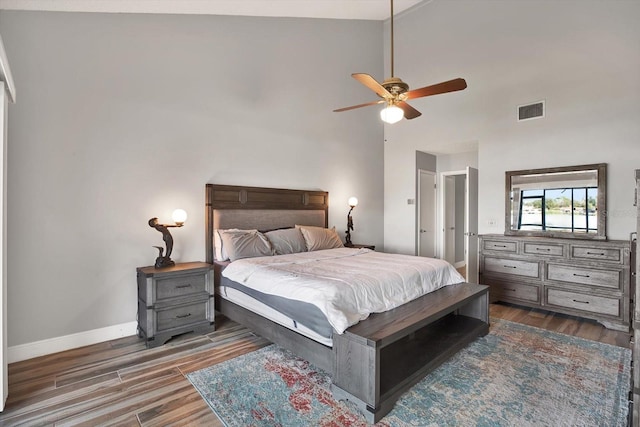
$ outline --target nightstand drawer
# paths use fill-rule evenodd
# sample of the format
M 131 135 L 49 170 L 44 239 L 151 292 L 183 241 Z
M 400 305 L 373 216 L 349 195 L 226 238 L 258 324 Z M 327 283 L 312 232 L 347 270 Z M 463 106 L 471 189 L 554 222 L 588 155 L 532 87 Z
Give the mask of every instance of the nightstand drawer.
M 601 270 L 589 268 L 584 268 L 564 265 L 548 264 L 547 275 L 547 279 L 552 280 L 573 283 L 595 286 L 617 290 L 622 288 L 622 280 L 621 271 L 613 270 Z
M 571 254 L 574 259 L 579 259 L 602 260 L 616 262 L 620 262 L 622 259 L 622 250 L 618 248 L 605 248 L 597 247 L 579 246 L 573 245 L 572 248 Z
M 565 291 L 552 288 L 547 288 L 547 304 L 595 313 L 619 317 L 620 315 L 620 299 L 609 298 Z
M 524 261 L 502 258 L 485 257 L 484 266 L 485 272 L 489 272 L 514 275 L 536 278 L 540 278 L 539 271 L 539 266 L 537 262 Z
M 160 333 L 164 331 L 192 324 L 207 321 L 207 309 L 208 301 L 202 301 L 178 306 L 169 307 L 155 312 L 156 318 L 156 333 Z
M 188 296 L 189 295 L 206 293 L 207 291 L 206 287 L 205 274 L 201 273 L 193 274 L 181 276 L 176 276 L 164 279 L 158 279 L 156 282 L 156 301 L 178 297 Z
M 546 256 L 557 256 L 561 257 L 564 256 L 564 245 L 546 244 L 532 243 L 524 242 L 524 253 L 529 254 L 541 255 Z
M 517 253 L 517 242 L 511 241 L 503 241 L 483 240 L 483 249 L 486 250 L 506 252 Z

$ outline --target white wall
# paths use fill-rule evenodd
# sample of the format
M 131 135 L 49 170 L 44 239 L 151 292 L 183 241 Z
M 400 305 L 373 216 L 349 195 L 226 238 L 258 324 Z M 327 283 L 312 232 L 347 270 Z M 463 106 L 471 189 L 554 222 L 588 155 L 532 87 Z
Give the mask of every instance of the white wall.
M 640 13 L 640 1 L 567 0 L 560 2 L 520 2 L 460 0 L 454 2 L 435 0 L 423 4 L 396 19 L 395 73 L 414 88 L 458 77 L 466 78 L 469 87 L 463 91 L 414 100 L 409 103 L 423 113 L 422 117 L 385 127 L 385 250 L 412 253 L 415 231 L 414 211 L 400 202 L 415 193 L 413 170 L 413 153 L 417 150 L 438 154 L 472 151 L 477 145 L 479 176 L 479 233 L 500 233 L 504 231 L 504 172 L 511 170 L 608 162 L 608 236 L 613 239 L 626 239 L 635 226 L 633 203 L 633 170 L 640 165 L 640 78 L 640 28 L 637 24 Z M 546 99 L 546 118 L 519 123 L 515 121 L 517 105 Z
M 335 108 L 362 102 L 370 93 L 349 76 L 354 71 L 382 72 L 381 22 L 360 21 L 199 16 L 21 12 L 0 12 L 0 26 L 21 99 L 11 111 L 9 129 L 8 224 L 9 290 L 9 345 L 15 346 L 136 321 L 136 266 L 152 265 L 158 252 L 151 246 L 162 244 L 161 235 L 146 224 L 153 215 L 167 223 L 174 208 L 183 207 L 190 215 L 185 226 L 172 232 L 175 242 L 172 258 L 177 262 L 204 260 L 204 183 L 214 183 L 325 190 L 330 191 L 330 226 L 345 230 L 348 196 L 358 196 L 357 241 L 383 246 L 383 128 L 375 114 L 364 110 L 333 114 Z

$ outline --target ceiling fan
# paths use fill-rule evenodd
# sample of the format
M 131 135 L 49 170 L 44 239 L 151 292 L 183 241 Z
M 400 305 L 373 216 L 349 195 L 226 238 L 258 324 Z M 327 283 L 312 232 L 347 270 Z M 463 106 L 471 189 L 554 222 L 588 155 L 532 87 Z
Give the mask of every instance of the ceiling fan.
M 387 106 L 381 110 L 380 114 L 383 121 L 391 124 L 398 122 L 404 117 L 408 119 L 413 119 L 420 116 L 420 112 L 408 104 L 406 100 L 462 90 L 467 87 L 466 80 L 459 78 L 409 91 L 409 85 L 399 78 L 394 76 L 394 43 L 393 0 L 390 0 L 391 4 L 391 14 L 390 18 L 391 28 L 391 77 L 386 79 L 380 84 L 373 77 L 368 74 L 362 73 L 355 73 L 351 76 L 373 91 L 383 99 L 375 101 L 334 110 L 334 112 L 341 112 L 372 105 L 383 104 Z

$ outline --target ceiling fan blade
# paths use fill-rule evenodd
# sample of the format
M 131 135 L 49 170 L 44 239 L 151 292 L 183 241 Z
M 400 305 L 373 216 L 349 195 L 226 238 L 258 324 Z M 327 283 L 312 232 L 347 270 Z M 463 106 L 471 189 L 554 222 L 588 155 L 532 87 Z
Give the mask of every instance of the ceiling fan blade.
M 393 95 L 390 93 L 379 83 L 371 76 L 365 73 L 355 73 L 351 76 L 366 86 L 380 96 L 386 99 L 393 98 Z
M 413 119 L 418 117 L 422 114 L 417 110 L 405 102 L 401 101 L 396 103 L 396 105 L 404 111 L 404 117 L 407 119 Z
M 334 110 L 332 111 L 337 112 L 341 112 L 350 110 L 367 106 L 379 104 L 385 102 L 382 100 L 378 100 L 380 101 L 375 101 L 367 103 L 342 108 Z
M 465 89 L 467 85 L 465 80 L 461 78 L 457 78 L 452 80 L 417 89 L 406 92 L 406 99 L 413 99 L 428 96 L 451 92 L 457 91 Z

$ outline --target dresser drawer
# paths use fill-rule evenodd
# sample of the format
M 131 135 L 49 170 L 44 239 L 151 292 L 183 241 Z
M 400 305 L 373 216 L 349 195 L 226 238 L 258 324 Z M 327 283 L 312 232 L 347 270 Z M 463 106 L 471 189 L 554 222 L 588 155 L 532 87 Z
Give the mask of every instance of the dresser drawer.
M 207 322 L 207 315 L 208 301 L 203 301 L 176 306 L 169 307 L 155 312 L 156 318 L 156 333 L 160 333 L 164 331 L 200 322 Z
M 539 266 L 537 262 L 526 261 L 501 258 L 485 257 L 484 262 L 484 268 L 485 272 L 515 275 L 535 278 L 539 278 Z
M 557 244 L 545 244 L 533 243 L 525 242 L 523 248 L 524 254 L 530 254 L 548 256 L 556 256 L 560 257 L 564 256 L 564 250 L 565 246 Z
M 517 253 L 517 242 L 513 241 L 505 241 L 487 240 L 483 240 L 483 250 L 499 251 L 504 252 Z
M 571 256 L 576 259 L 601 260 L 616 262 L 621 262 L 623 256 L 621 248 L 604 248 L 572 245 L 571 250 Z
M 178 297 L 188 296 L 189 295 L 207 293 L 205 275 L 204 273 L 199 273 L 160 279 L 156 280 L 156 301 Z
M 622 272 L 618 270 L 601 270 L 556 264 L 548 264 L 547 269 L 547 279 L 551 280 L 588 285 L 618 290 L 622 290 Z
M 521 284 L 508 284 L 492 283 L 490 286 L 490 292 L 495 294 L 498 299 L 513 300 L 521 300 L 536 303 L 540 303 L 540 293 L 539 291 L 540 287 L 531 285 Z
M 546 296 L 547 304 L 600 314 L 620 317 L 620 300 L 615 298 L 609 298 L 592 295 L 588 295 L 551 288 L 547 288 Z

